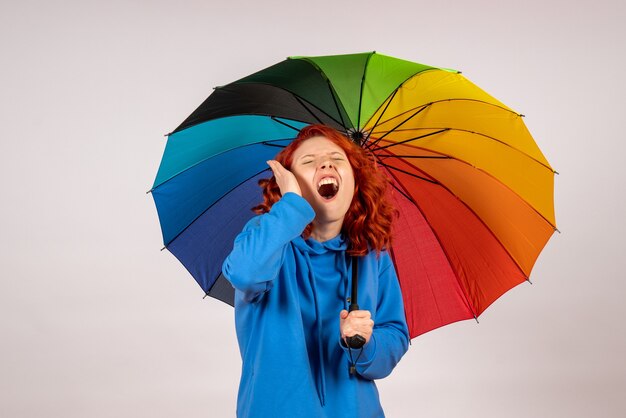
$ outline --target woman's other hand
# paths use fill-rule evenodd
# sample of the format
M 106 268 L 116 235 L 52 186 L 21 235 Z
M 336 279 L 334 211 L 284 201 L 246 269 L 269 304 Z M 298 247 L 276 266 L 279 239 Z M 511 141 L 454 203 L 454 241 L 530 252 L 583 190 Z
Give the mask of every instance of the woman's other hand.
M 286 193 L 291 192 L 295 193 L 300 196 L 302 196 L 301 190 L 297 180 L 293 173 L 281 165 L 278 161 L 274 160 L 270 160 L 266 162 L 270 167 L 273 173 L 277 183 L 280 189 L 281 195 L 285 195 Z
M 346 337 L 351 337 L 355 335 L 359 335 L 363 337 L 368 344 L 373 331 L 374 321 L 372 320 L 370 311 L 364 310 L 355 310 L 349 313 L 346 309 L 340 312 L 340 326 L 341 338 L 345 341 Z

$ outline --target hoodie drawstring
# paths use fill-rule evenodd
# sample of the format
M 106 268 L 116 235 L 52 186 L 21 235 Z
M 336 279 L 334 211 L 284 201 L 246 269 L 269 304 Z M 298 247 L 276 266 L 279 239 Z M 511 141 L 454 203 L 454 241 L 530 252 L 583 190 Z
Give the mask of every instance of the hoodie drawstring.
M 350 302 L 348 298 L 348 290 L 351 284 L 351 277 L 348 271 L 348 268 L 346 258 L 350 257 L 346 251 L 345 257 L 341 257 L 342 263 L 341 268 L 344 286 L 343 293 L 343 301 L 344 309 L 348 311 L 348 305 Z
M 324 354 L 322 342 L 322 317 L 319 309 L 319 305 L 317 297 L 317 293 L 312 265 L 309 254 L 305 252 L 305 257 L 309 273 L 309 279 L 313 293 L 313 298 L 315 307 L 317 338 L 318 359 L 320 372 L 320 376 L 316 383 L 321 405 L 325 406 L 325 395 L 326 389 L 324 360 L 323 358 Z

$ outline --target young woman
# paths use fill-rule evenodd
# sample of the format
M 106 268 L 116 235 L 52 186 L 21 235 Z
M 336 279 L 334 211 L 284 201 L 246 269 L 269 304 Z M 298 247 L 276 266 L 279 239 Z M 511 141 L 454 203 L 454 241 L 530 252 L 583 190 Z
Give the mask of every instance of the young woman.
M 322 125 L 311 125 L 302 129 L 296 139 L 268 163 L 274 175 L 271 179 L 260 181 L 265 201 L 254 209 L 259 215 L 250 220 L 235 240 L 233 250 L 223 264 L 223 273 L 235 288 L 235 308 L 236 330 L 243 362 L 237 409 L 239 417 L 384 417 L 374 379 L 386 377 L 408 349 L 409 337 L 399 285 L 391 259 L 385 249 L 390 245 L 392 219 L 396 213 L 386 198 L 387 181 L 366 152 L 337 131 Z M 358 262 L 358 302 L 360 309 L 349 312 L 353 262 Z M 361 349 L 350 349 L 345 340 L 358 334 L 366 341 Z

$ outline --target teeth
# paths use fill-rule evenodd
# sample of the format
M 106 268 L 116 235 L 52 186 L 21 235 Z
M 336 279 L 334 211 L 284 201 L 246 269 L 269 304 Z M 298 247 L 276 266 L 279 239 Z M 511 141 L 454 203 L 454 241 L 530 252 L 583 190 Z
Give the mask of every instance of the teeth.
M 327 178 L 323 178 L 318 184 L 318 188 L 319 188 L 323 185 L 328 184 L 332 184 L 336 186 L 337 186 L 337 182 L 335 178 L 329 177 L 325 177 Z

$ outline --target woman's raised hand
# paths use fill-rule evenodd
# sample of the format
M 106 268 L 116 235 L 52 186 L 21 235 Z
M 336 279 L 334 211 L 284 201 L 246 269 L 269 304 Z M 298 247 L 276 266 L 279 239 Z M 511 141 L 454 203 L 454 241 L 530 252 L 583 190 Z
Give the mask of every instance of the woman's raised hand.
M 296 178 L 293 173 L 285 168 L 282 164 L 275 160 L 270 160 L 266 162 L 270 167 L 276 179 L 277 185 L 279 186 L 281 194 L 283 197 L 286 193 L 291 192 L 295 193 L 300 196 L 302 196 L 301 190 Z

